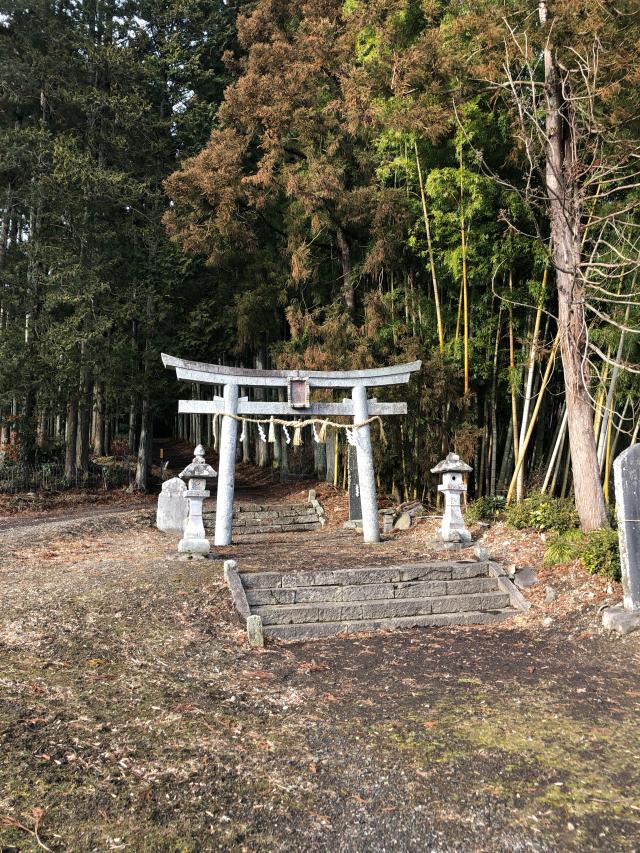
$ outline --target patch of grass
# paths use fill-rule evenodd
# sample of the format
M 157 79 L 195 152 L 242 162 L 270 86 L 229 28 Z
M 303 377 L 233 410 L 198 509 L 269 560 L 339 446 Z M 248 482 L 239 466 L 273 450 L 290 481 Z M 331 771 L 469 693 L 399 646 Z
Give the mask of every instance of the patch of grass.
M 563 565 L 579 559 L 587 572 L 605 576 L 615 580 L 620 580 L 621 575 L 618 536 L 616 530 L 606 529 L 599 529 L 584 533 L 579 530 L 570 530 L 560 535 L 549 543 L 546 548 L 543 561 L 545 566 L 552 566 Z
M 584 535 L 580 529 L 573 529 L 555 537 L 549 541 L 545 550 L 543 561 L 545 566 L 551 567 L 570 563 L 579 558 L 581 548 L 584 542 Z
M 503 801 L 514 807 L 514 822 L 543 829 L 545 824 L 555 823 L 554 833 L 565 832 L 569 821 L 576 825 L 567 835 L 577 845 L 589 838 L 594 825 L 607 829 L 608 849 L 629 849 L 629 820 L 636 824 L 634 787 L 640 784 L 640 775 L 626 743 L 637 743 L 637 729 L 632 714 L 619 720 L 616 729 L 599 725 L 595 716 L 579 717 L 569 711 L 561 711 L 547 689 L 514 690 L 501 704 L 493 702 L 490 694 L 465 698 L 460 694 L 431 708 L 427 718 L 415 716 L 407 720 L 403 729 L 380 733 L 390 747 L 402 753 L 402 760 L 421 776 L 437 765 L 439 774 L 449 775 L 446 767 L 468 776 L 470 790 Z M 463 812 L 470 806 L 460 789 L 452 791 L 448 802 L 459 798 L 458 808 Z M 616 773 L 610 776 L 601 773 L 604 754 L 609 764 L 616 767 Z
M 580 556 L 584 568 L 592 574 L 600 574 L 619 581 L 621 576 L 618 532 L 610 529 L 591 530 L 587 537 Z

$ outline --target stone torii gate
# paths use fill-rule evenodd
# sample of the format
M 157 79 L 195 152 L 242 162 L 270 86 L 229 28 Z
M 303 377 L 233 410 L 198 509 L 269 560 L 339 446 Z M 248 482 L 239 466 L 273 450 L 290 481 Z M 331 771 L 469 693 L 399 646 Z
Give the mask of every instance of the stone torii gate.
M 223 386 L 223 397 L 216 397 L 212 400 L 179 400 L 179 414 L 222 414 L 220 439 L 215 532 L 215 546 L 225 546 L 231 543 L 237 431 L 237 416 L 337 416 L 353 416 L 353 424 L 361 498 L 364 542 L 370 543 L 379 542 L 379 526 L 369 419 L 376 416 L 407 414 L 407 403 L 380 403 L 367 397 L 367 388 L 408 383 L 411 374 L 421 367 L 420 361 L 382 368 L 348 371 L 269 370 L 251 369 L 196 362 L 162 354 L 163 366 L 175 369 L 177 380 Z M 238 396 L 240 387 L 287 387 L 288 402 L 252 401 Z M 314 388 L 351 388 L 351 399 L 346 398 L 341 402 L 310 402 L 310 391 Z

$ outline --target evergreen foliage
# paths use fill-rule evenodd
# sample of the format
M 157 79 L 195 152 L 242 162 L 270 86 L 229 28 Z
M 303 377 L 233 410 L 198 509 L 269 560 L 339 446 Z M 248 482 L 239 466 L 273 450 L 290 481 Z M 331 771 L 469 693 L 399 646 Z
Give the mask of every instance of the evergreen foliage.
M 314 369 L 368 367 L 421 357 L 424 369 L 407 388 L 378 394 L 409 401 L 409 416 L 386 424 L 388 447 L 375 443 L 381 490 L 402 498 L 436 499 L 432 465 L 453 448 L 474 466 L 469 492 L 481 499 L 469 512 L 494 515 L 512 480 L 518 450 L 527 437 L 522 467 L 527 482 L 546 492 L 506 510 L 513 523 L 566 531 L 577 522 L 569 503 L 573 480 L 567 431 L 576 445 L 575 405 L 563 382 L 578 353 L 585 393 L 596 403 L 589 421 L 607 500 L 612 458 L 637 436 L 638 375 L 613 367 L 637 362 L 639 187 L 632 169 L 639 153 L 638 64 L 628 61 L 640 45 L 640 25 L 630 0 L 611 6 L 561 0 L 534 8 L 520 0 L 467 2 L 327 0 L 185 0 L 95 3 L 0 0 L 0 401 L 4 452 L 32 461 L 50 445 L 66 445 L 66 470 L 87 470 L 90 451 L 103 456 L 118 433 L 139 456 L 137 486 L 145 488 L 152 430 L 206 441 L 211 424 L 200 417 L 175 419 L 176 383 L 161 369 L 161 349 L 193 359 Z M 575 97 L 562 131 L 573 140 L 576 162 L 565 172 L 580 260 L 573 281 L 585 319 L 577 339 L 564 332 L 548 386 L 541 383 L 556 338 L 564 291 L 556 287 L 554 220 L 546 185 L 549 75 L 545 55 Z

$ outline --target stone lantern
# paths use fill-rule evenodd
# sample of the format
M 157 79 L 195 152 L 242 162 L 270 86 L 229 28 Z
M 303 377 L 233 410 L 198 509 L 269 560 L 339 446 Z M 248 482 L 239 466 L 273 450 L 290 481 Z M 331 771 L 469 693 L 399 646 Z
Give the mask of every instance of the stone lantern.
M 468 465 L 455 453 L 449 453 L 446 458 L 431 469 L 432 474 L 442 474 L 442 482 L 437 489 L 444 494 L 445 507 L 440 534 L 443 542 L 470 542 L 472 538 L 465 525 L 461 510 L 461 495 L 468 490 L 463 478 L 464 474 L 474 470 Z
M 216 471 L 205 462 L 204 449 L 202 445 L 198 445 L 194 451 L 194 460 L 178 476 L 183 480 L 188 481 L 188 488 L 184 493 L 184 497 L 188 499 L 189 511 L 186 525 L 178 549 L 180 553 L 204 556 L 208 555 L 210 551 L 210 544 L 206 536 L 202 516 L 203 505 L 204 499 L 209 497 L 210 493 L 206 488 L 206 480 L 217 476 Z

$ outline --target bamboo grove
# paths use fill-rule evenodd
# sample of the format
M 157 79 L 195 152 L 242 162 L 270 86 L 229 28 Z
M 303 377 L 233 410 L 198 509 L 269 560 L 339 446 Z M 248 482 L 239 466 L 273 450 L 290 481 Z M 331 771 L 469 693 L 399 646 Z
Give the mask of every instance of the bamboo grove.
M 607 524 L 612 459 L 638 437 L 640 406 L 637 362 L 640 162 L 638 63 L 640 24 L 636 3 L 408 0 L 263 0 L 242 4 L 179 0 L 166 4 L 109 2 L 4 3 L 0 17 L 1 223 L 0 387 L 4 453 L 29 459 L 64 452 L 68 469 L 86 469 L 91 454 L 106 455 L 117 440 L 139 454 L 137 485 L 145 489 L 152 433 L 210 439 L 212 425 L 202 419 L 174 420 L 177 389 L 161 371 L 159 350 L 221 363 L 342 369 L 422 358 L 424 369 L 408 390 L 409 416 L 387 426 L 388 445 L 377 445 L 379 489 L 400 499 L 435 500 L 431 466 L 453 448 L 473 465 L 472 494 L 520 500 L 531 488 L 574 497 L 584 529 Z M 275 452 L 253 435 L 243 442 L 244 460 L 283 467 L 293 463 L 280 441 Z M 331 453 L 315 453 L 316 466 L 340 483 L 347 449 L 333 441 Z

